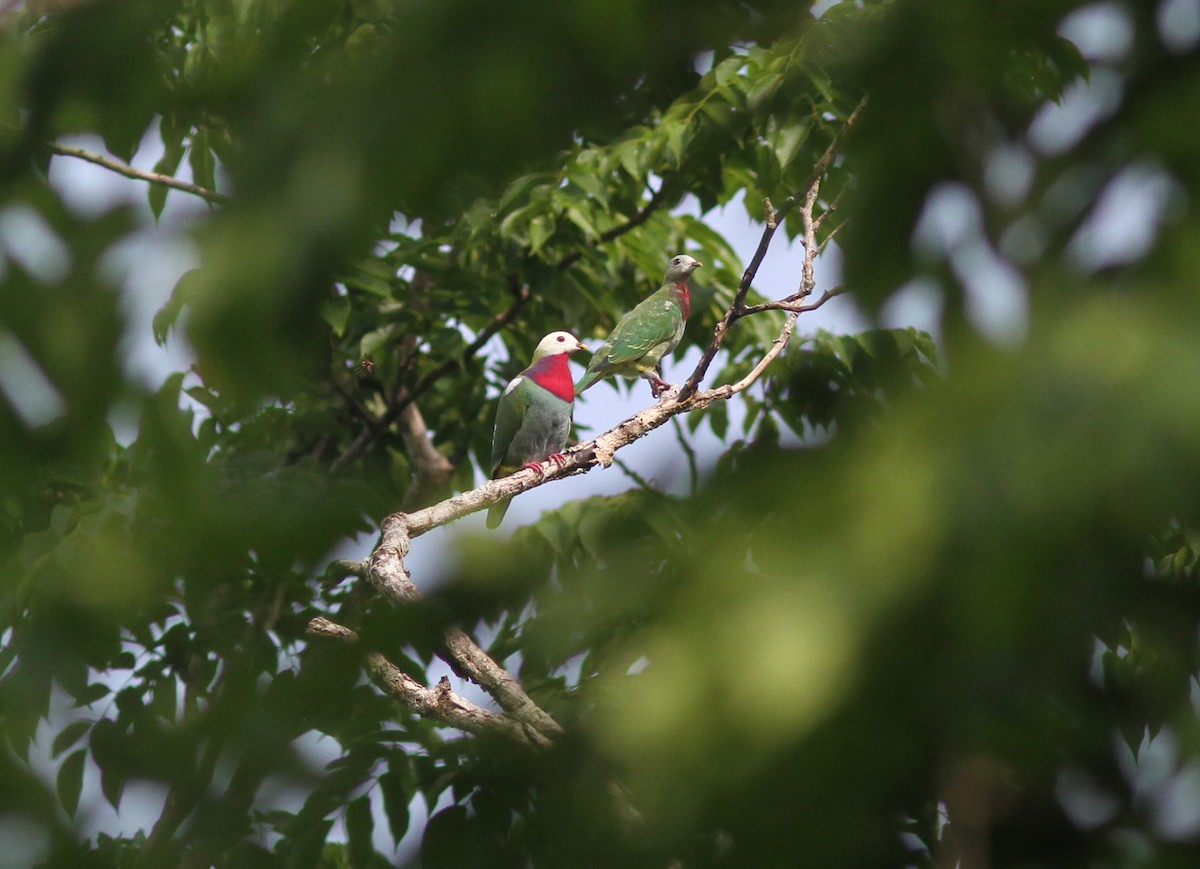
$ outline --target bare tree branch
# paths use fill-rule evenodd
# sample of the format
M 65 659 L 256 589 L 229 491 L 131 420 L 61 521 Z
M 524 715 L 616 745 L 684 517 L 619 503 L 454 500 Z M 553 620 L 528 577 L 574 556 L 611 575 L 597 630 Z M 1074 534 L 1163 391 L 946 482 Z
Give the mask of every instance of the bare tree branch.
M 402 556 L 407 554 L 409 540 L 499 501 L 540 486 L 554 479 L 588 472 L 595 466 L 609 466 L 615 453 L 659 427 L 675 416 L 704 408 L 715 401 L 726 400 L 751 385 L 779 353 L 790 336 L 795 323 L 788 321 L 768 352 L 751 373 L 736 384 L 727 384 L 680 399 L 678 389 L 667 392 L 659 402 L 639 412 L 592 440 L 582 442 L 566 452 L 561 467 L 549 462 L 541 472 L 527 468 L 506 477 L 487 481 L 475 489 L 460 493 L 439 503 L 412 513 L 395 513 L 385 518 L 383 540 L 372 556 L 371 578 L 376 579 L 375 560 L 381 557 L 390 558 L 391 554 L 383 551 L 388 547 L 389 528 L 404 526 Z M 384 589 L 384 593 L 398 600 L 413 600 L 419 595 L 408 576 L 401 566 L 403 588 Z M 387 572 L 387 582 L 399 582 L 397 572 Z M 400 552 L 394 541 L 390 549 Z
M 563 732 L 561 726 L 531 700 L 517 680 L 496 662 L 463 631 L 452 627 L 446 631 L 444 638 L 448 662 L 460 669 L 465 676 L 488 691 L 508 714 L 528 729 L 554 739 Z M 404 562 L 410 547 L 412 517 L 420 516 L 435 508 L 427 508 L 412 514 L 395 513 L 384 519 L 380 541 L 369 560 L 368 578 L 374 588 L 386 599 L 398 606 L 421 599 L 421 593 L 412 582 Z
M 206 188 L 199 185 L 156 172 L 140 170 L 114 158 L 84 149 L 49 141 L 46 146 L 52 153 L 81 159 L 103 167 L 128 178 L 145 181 L 195 195 L 213 204 L 225 204 L 231 201 L 231 197 Z
M 779 310 L 800 314 L 818 309 L 831 299 L 846 292 L 848 288 L 842 284 L 827 291 L 815 302 L 808 304 L 800 304 L 797 298 L 791 297 L 784 300 L 764 303 L 747 307 L 744 312 L 746 316 L 766 311 Z
M 376 652 L 366 652 L 364 656 L 366 669 L 374 682 L 385 692 L 426 718 L 464 731 L 478 734 L 491 733 L 498 734 L 530 747 L 545 748 L 552 744 L 546 736 L 525 726 L 506 715 L 486 710 L 453 692 L 448 677 L 443 676 L 435 687 L 426 687 L 405 673 L 383 655 Z M 310 636 L 357 644 L 359 639 L 355 631 L 318 616 L 311 620 L 307 629 Z
M 694 394 L 721 346 L 731 326 L 742 316 L 747 294 L 779 225 L 796 203 L 796 197 L 789 197 L 777 211 L 768 200 L 764 200 L 765 226 L 757 248 L 741 279 L 732 303 L 724 316 L 714 329 L 713 337 L 693 372 L 685 382 L 679 393 L 679 400 L 686 400 Z
M 816 229 L 813 214 L 821 179 L 830 168 L 846 133 L 859 119 L 866 104 L 865 98 L 851 114 L 817 162 L 801 190 L 800 196 L 789 196 L 778 210 L 768 200 L 764 200 L 765 226 L 757 248 L 743 275 L 730 306 L 725 315 L 715 328 L 713 337 L 696 367 L 679 392 L 678 401 L 685 401 L 695 393 L 733 324 L 747 313 L 745 303 L 751 285 L 778 227 L 799 200 L 803 199 L 804 239 L 806 253 L 799 296 L 807 295 L 813 287 L 813 265 L 818 249 L 815 239 Z
M 402 411 L 398 420 L 401 436 L 413 468 L 414 485 L 405 496 L 406 503 L 415 504 L 425 503 L 430 495 L 439 491 L 449 480 L 455 469 L 454 464 L 434 446 L 423 416 L 415 403 L 410 403 Z
M 815 262 L 818 250 L 816 238 L 816 223 L 813 217 L 813 213 L 820 189 L 820 180 L 818 177 L 807 189 L 804 194 L 804 205 L 801 211 L 803 230 L 802 242 L 805 249 L 805 255 L 802 265 L 802 274 L 800 286 L 797 292 L 798 298 L 804 298 L 811 294 L 815 286 Z

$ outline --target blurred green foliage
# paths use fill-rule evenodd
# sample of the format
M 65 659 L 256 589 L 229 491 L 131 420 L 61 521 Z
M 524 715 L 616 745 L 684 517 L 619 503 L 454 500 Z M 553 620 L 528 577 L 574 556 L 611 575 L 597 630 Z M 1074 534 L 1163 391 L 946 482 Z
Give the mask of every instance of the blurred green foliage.
M 1198 844 L 1200 569 L 1200 305 L 1196 293 L 1200 153 L 1182 116 L 1200 88 L 1197 42 L 1171 3 L 904 0 L 822 4 L 821 14 L 777 0 L 584 4 L 277 0 L 103 0 L 20 4 L 0 24 L 0 831 L 48 866 L 370 866 L 399 860 L 389 844 L 416 833 L 404 856 L 425 866 L 1195 865 Z M 706 263 L 682 351 L 705 345 L 743 273 L 730 242 L 678 207 L 690 194 L 704 211 L 742 199 L 750 217 L 798 192 L 833 142 L 838 154 L 821 181 L 822 242 L 837 230 L 847 287 L 868 315 L 884 309 L 916 278 L 941 300 L 941 335 L 878 327 L 854 336 L 800 331 L 762 385 L 686 419 L 685 430 L 707 425 L 725 446 L 687 497 L 644 488 L 564 505 L 506 540 L 458 540 L 446 583 L 424 604 L 394 612 L 356 581 L 330 582 L 325 565 L 385 514 L 473 486 L 489 452 L 493 396 L 552 327 L 599 337 L 658 281 L 667 254 L 687 248 Z M 153 325 L 157 341 L 189 340 L 197 365 L 149 390 L 126 365 L 127 312 L 110 254 L 139 229 L 134 208 L 79 212 L 46 179 L 50 140 L 92 132 L 125 161 L 158 134 L 157 168 L 232 197 L 182 227 L 201 254 Z M 435 681 L 438 629 L 452 621 L 477 634 L 568 733 L 542 755 L 434 726 L 371 686 L 353 650 L 306 642 L 305 625 L 317 614 L 347 623 L 415 679 Z M 715 383 L 745 376 L 783 324 L 777 312 L 740 320 L 717 361 Z M 100 799 L 119 807 L 130 783 L 150 781 L 169 796 L 144 828 L 85 835 Z M 1027 319 L 1000 344 L 979 329 L 978 297 L 1011 291 L 1015 279 Z M 396 423 L 411 402 L 452 471 L 437 479 Z M 1043 134 L 1054 104 L 1087 102 L 1087 82 L 1109 102 L 1053 141 Z M 939 234 L 935 204 L 949 190 L 978 217 Z M 150 186 L 148 211 L 162 214 L 167 188 Z M 133 418 L 134 434 L 117 438 L 113 420 Z M 865 97 L 861 124 L 837 138 Z M 320 736 L 335 760 L 313 763 Z

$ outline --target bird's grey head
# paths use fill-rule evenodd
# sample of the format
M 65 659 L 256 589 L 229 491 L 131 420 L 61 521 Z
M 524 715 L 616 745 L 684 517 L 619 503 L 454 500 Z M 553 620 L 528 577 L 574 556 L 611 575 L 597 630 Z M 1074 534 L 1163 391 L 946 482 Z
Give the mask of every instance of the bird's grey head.
M 666 274 L 666 282 L 676 282 L 685 280 L 698 268 L 702 267 L 703 263 L 686 254 L 679 254 L 672 257 L 669 262 Z

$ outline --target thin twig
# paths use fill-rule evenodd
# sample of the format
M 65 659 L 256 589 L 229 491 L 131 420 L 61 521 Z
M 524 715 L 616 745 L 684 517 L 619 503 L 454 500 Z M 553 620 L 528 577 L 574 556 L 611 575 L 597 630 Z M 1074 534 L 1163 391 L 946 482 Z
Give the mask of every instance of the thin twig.
M 614 457 L 614 464 L 628 477 L 633 481 L 636 486 L 644 490 L 657 492 L 658 491 L 651 482 L 643 477 L 635 471 L 624 461 Z
M 731 387 L 731 395 L 743 391 L 759 379 L 771 363 L 779 354 L 790 339 L 798 318 L 798 313 L 793 311 L 786 317 L 784 327 L 774 341 L 771 348 L 748 373 Z
M 342 385 L 337 375 L 331 378 L 334 389 L 347 404 L 355 415 L 369 427 L 378 427 L 378 422 L 376 418 L 356 396 Z
M 817 248 L 816 255 L 819 256 L 824 252 L 828 244 L 833 241 L 841 230 L 847 223 L 844 221 L 836 225 L 829 233 L 824 240 L 821 241 Z
M 678 401 L 685 401 L 695 393 L 722 344 L 731 326 L 742 316 L 746 297 L 759 267 L 765 256 L 775 232 L 797 200 L 794 196 L 788 198 L 780 209 L 775 210 L 769 201 L 765 201 L 766 223 L 757 248 L 743 275 L 730 306 L 725 315 L 715 328 L 711 341 L 692 373 L 682 387 L 678 397 Z
M 799 304 L 798 299 L 793 297 L 783 300 L 764 303 L 747 307 L 744 312 L 747 316 L 765 311 L 780 310 L 798 314 L 815 310 L 821 307 L 831 299 L 846 292 L 848 288 L 844 285 L 839 285 L 827 291 L 815 302 L 807 304 Z
M 226 204 L 231 201 L 231 197 L 190 182 L 183 181 L 174 177 L 151 171 L 139 170 L 119 160 L 88 150 L 65 145 L 55 142 L 50 142 L 45 145 L 52 153 L 81 159 L 106 168 L 128 178 L 145 181 L 195 195 L 213 204 Z
M 699 475 L 696 451 L 686 438 L 683 426 L 677 416 L 672 419 L 677 441 L 687 461 L 689 472 L 690 491 L 695 493 L 699 484 Z
M 765 203 L 765 226 L 757 248 L 743 276 L 730 307 L 715 328 L 712 340 L 693 371 L 679 392 L 678 401 L 685 401 L 695 393 L 722 344 L 732 324 L 747 314 L 745 300 L 753 280 L 779 225 L 783 223 L 788 213 L 797 203 L 797 196 L 790 196 L 779 210 L 773 209 L 768 199 Z M 804 201 L 805 241 L 806 249 L 801 295 L 806 295 L 804 288 L 811 292 L 813 262 L 817 253 L 812 213 L 821 179 L 831 166 L 845 135 L 859 119 L 866 105 L 865 97 L 855 109 L 832 140 L 801 188 Z
M 844 184 L 842 188 L 832 202 L 828 204 L 820 215 L 814 218 L 814 225 L 818 232 L 827 219 L 834 214 L 840 209 L 842 203 L 850 188 L 850 184 Z
M 804 205 L 801 211 L 803 230 L 803 235 L 802 239 L 806 254 L 802 264 L 802 275 L 800 287 L 797 293 L 797 297 L 804 298 L 811 294 L 815 286 L 815 262 L 818 250 L 816 239 L 816 229 L 813 213 L 819 193 L 820 185 L 820 178 L 816 178 L 806 191 Z
M 798 189 L 807 190 L 823 176 L 829 169 L 835 157 L 846 134 L 857 123 L 866 107 L 868 98 L 864 97 L 848 118 L 842 128 L 837 132 L 822 156 L 817 162 L 805 183 Z

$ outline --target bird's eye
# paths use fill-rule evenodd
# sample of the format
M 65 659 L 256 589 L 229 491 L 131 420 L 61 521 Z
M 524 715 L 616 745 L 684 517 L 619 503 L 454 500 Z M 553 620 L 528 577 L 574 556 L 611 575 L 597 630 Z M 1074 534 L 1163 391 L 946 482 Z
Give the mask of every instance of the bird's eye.
M 560 343 L 564 342 L 565 338 L 562 336 L 558 336 L 556 340 Z

